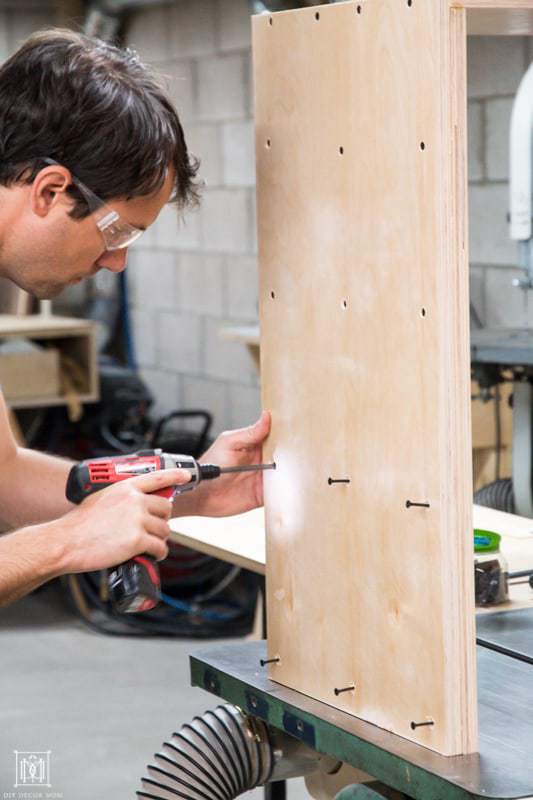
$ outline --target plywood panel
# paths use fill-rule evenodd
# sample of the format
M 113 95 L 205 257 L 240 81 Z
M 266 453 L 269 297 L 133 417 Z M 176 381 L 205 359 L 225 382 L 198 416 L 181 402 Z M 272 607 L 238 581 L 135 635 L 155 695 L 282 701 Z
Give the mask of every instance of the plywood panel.
M 265 476 L 269 634 L 269 656 L 280 658 L 269 674 L 275 680 L 448 755 L 476 750 L 476 692 L 474 659 L 467 261 L 465 120 L 466 106 L 466 11 L 449 9 L 447 0 L 374 0 L 364 3 L 343 3 L 258 17 L 253 20 L 256 97 L 261 338 L 263 405 L 273 413 L 273 427 L 264 458 L 276 460 L 277 470 Z

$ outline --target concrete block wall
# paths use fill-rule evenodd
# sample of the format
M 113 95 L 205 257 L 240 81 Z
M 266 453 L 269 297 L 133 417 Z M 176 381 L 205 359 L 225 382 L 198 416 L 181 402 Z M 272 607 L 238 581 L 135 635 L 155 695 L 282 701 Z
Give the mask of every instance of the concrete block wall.
M 487 326 L 533 326 L 533 297 L 527 303 L 522 291 L 512 286 L 512 279 L 522 274 L 515 268 L 518 261 L 517 246 L 509 237 L 506 217 L 509 209 L 509 153 L 508 144 L 511 112 L 513 99 L 523 74 L 533 59 L 532 39 L 524 37 L 496 37 L 471 37 L 468 41 L 469 198 L 471 301 L 483 324 Z
M 253 322 L 257 319 L 257 275 L 255 225 L 255 176 L 251 84 L 251 53 L 250 16 L 247 0 L 184 0 L 138 12 L 132 17 L 127 32 L 128 43 L 164 75 L 182 120 L 189 149 L 202 160 L 199 176 L 205 183 L 200 210 L 188 213 L 180 225 L 172 208 L 165 209 L 153 228 L 129 253 L 129 275 L 138 362 L 158 395 L 158 410 L 166 411 L 176 407 L 201 407 L 213 411 L 216 431 L 253 422 L 260 410 L 259 383 L 256 368 L 245 346 L 222 339 L 219 330 L 226 325 Z

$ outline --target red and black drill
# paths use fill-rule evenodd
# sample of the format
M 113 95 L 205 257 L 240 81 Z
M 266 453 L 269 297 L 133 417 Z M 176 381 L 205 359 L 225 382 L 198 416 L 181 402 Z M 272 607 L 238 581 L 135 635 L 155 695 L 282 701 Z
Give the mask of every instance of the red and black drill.
M 169 454 L 158 449 L 140 451 L 131 455 L 114 456 L 85 460 L 72 467 L 67 481 L 66 496 L 69 501 L 78 504 L 95 492 L 127 479 L 155 471 L 175 468 L 189 470 L 192 479 L 186 484 L 168 487 L 153 494 L 172 500 L 176 495 L 196 488 L 201 481 L 218 478 L 221 474 L 274 469 L 276 464 L 265 464 L 222 467 L 212 464 L 200 464 L 193 456 Z M 136 557 L 112 569 L 108 575 L 109 597 L 116 610 L 126 614 L 150 610 L 159 603 L 161 584 L 157 562 L 150 556 L 144 554 Z

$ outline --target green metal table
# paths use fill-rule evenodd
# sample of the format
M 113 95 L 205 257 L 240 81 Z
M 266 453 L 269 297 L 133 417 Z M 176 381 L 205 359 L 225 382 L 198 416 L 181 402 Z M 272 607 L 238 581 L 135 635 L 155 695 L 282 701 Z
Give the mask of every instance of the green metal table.
M 527 660 L 533 661 L 533 610 L 481 617 L 478 621 L 478 658 L 480 749 L 478 754 L 456 757 L 445 757 L 339 710 L 269 680 L 259 661 L 267 656 L 265 641 L 217 645 L 195 652 L 191 657 L 191 673 L 192 683 L 299 739 L 319 751 L 335 757 L 375 777 L 377 781 L 416 800 L 469 800 L 473 798 L 533 798 L 533 665 Z M 343 789 L 337 800 L 349 800 L 362 797 L 360 785 Z M 518 657 L 514 653 L 517 642 L 521 642 Z M 504 643 L 499 651 L 499 628 Z

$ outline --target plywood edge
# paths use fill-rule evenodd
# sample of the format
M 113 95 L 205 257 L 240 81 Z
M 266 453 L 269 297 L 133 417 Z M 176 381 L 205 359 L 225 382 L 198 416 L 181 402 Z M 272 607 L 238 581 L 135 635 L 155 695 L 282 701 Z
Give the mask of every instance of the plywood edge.
M 474 594 L 471 548 L 472 505 L 464 499 L 472 496 L 471 487 L 465 490 L 464 481 L 471 483 L 471 465 L 467 456 L 469 448 L 462 448 L 462 462 L 456 453 L 450 453 L 450 443 L 471 442 L 469 359 L 469 318 L 467 198 L 466 107 L 466 13 L 464 8 L 452 6 L 442 11 L 449 17 L 443 21 L 443 30 L 448 30 L 448 41 L 442 41 L 448 52 L 442 60 L 443 114 L 443 134 L 448 140 L 449 158 L 443 176 L 443 262 L 446 268 L 441 272 L 443 283 L 441 291 L 455 300 L 447 305 L 451 312 L 444 318 L 440 338 L 444 349 L 442 379 L 448 382 L 443 386 L 441 396 L 447 399 L 442 408 L 441 441 L 442 457 L 449 459 L 455 471 L 449 471 L 449 485 L 442 486 L 440 502 L 446 511 L 442 542 L 442 557 L 449 566 L 442 573 L 443 593 L 449 600 L 448 608 L 451 618 L 443 620 L 444 640 L 448 657 L 446 665 L 448 685 L 457 689 L 449 694 L 456 700 L 448 709 L 449 718 L 445 727 L 455 739 L 449 742 L 448 754 L 476 752 L 478 748 Z M 456 347 L 449 347 L 448 342 L 454 342 Z
M 464 8 L 467 12 L 467 35 L 515 35 L 526 36 L 533 35 L 533 3 L 529 0 L 513 0 L 509 2 L 502 0 L 452 0 L 451 4 L 452 8 Z

